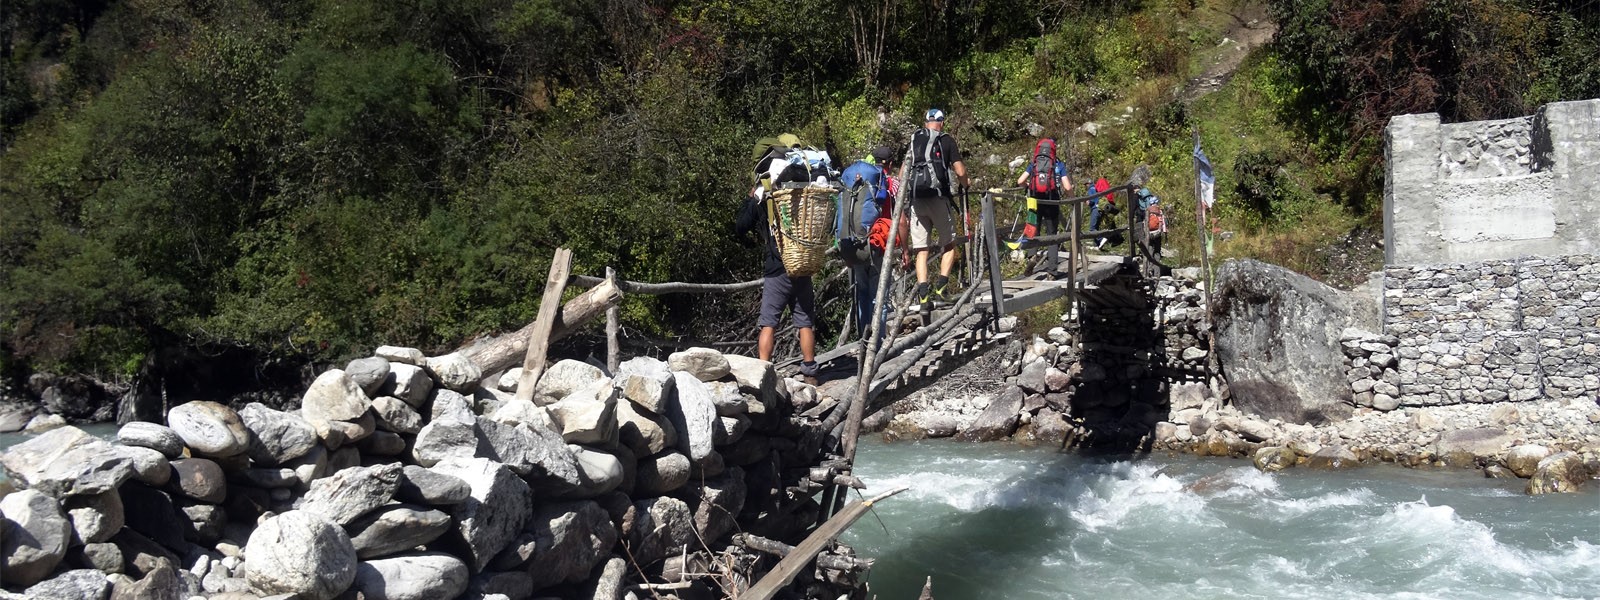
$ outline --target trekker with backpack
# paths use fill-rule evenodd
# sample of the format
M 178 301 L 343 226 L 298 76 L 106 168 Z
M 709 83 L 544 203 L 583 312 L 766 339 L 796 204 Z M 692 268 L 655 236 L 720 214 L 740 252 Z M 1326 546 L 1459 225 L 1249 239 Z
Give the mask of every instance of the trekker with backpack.
M 931 310 L 932 299 L 944 296 L 957 254 L 951 214 L 952 182 L 964 189 L 970 182 L 955 138 L 942 132 L 946 116 L 942 110 L 933 107 L 925 114 L 925 126 L 915 133 L 900 175 L 910 197 L 911 227 L 911 246 L 916 256 L 915 265 L 918 284 L 913 298 L 922 305 L 924 311 Z M 932 246 L 931 234 L 936 230 L 940 237 L 940 244 L 947 248 L 941 258 L 938 278 L 929 283 L 928 258 Z
M 1114 194 L 1109 194 L 1105 196 L 1090 200 L 1090 209 L 1089 227 L 1090 231 L 1099 231 L 1103 216 L 1109 225 L 1111 216 L 1116 214 L 1119 210 L 1115 203 Z M 1094 182 L 1091 193 L 1100 193 L 1112 189 L 1109 181 L 1102 177 Z M 1104 235 L 1099 235 L 1097 241 L 1095 249 L 1100 250 L 1107 244 L 1108 240 Z
M 803 361 L 800 370 L 803 376 L 814 378 L 819 370 L 815 361 L 814 300 L 813 280 L 810 276 L 793 277 L 786 270 L 770 225 L 767 205 L 770 185 L 787 177 L 763 175 L 769 172 L 775 174 L 786 168 L 781 165 L 769 168 L 769 164 L 781 161 L 785 153 L 796 154 L 802 149 L 799 140 L 791 134 L 785 134 L 775 139 L 765 138 L 757 143 L 756 172 L 757 182 L 744 202 L 735 219 L 735 238 L 746 246 L 760 244 L 764 249 L 763 284 L 759 320 L 758 353 L 760 360 L 771 361 L 775 344 L 776 328 L 786 307 L 796 328 Z M 763 145 L 770 147 L 771 152 L 762 152 Z
M 1167 228 L 1159 197 L 1146 188 L 1140 188 L 1136 194 L 1141 215 L 1134 217 L 1144 221 L 1146 229 L 1146 241 L 1155 258 L 1159 259 L 1162 244 Z
M 884 168 L 893 155 L 891 147 L 879 145 L 867 156 L 846 168 L 840 177 L 844 190 L 841 194 L 836 236 L 841 257 L 849 268 L 855 295 L 853 314 L 858 336 L 864 337 L 870 328 L 878 279 L 883 265 L 883 241 L 878 242 L 875 248 L 871 241 L 871 234 L 878 220 L 886 221 L 881 227 L 887 231 L 891 205 L 888 194 L 888 184 Z
M 1072 184 L 1067 175 L 1066 165 L 1057 159 L 1057 148 L 1055 140 L 1043 137 L 1036 144 L 1033 160 L 1019 177 L 1016 184 L 1026 187 L 1030 208 L 1036 213 L 1038 229 L 1043 235 L 1052 235 L 1058 232 L 1060 224 L 1060 206 L 1056 204 L 1039 204 L 1036 200 L 1060 200 L 1064 194 L 1072 192 Z M 1052 272 L 1056 270 L 1058 263 L 1059 244 L 1051 244 L 1047 252 L 1047 269 Z

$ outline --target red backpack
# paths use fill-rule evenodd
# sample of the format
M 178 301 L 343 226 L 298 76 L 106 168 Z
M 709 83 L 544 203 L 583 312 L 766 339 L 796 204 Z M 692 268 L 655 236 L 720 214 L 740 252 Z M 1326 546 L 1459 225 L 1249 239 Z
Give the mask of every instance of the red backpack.
M 1059 186 L 1059 179 L 1056 175 L 1056 144 L 1051 138 L 1042 138 L 1036 144 L 1032 166 L 1032 176 L 1029 181 L 1028 189 L 1035 197 L 1046 198 L 1051 197 L 1057 190 Z

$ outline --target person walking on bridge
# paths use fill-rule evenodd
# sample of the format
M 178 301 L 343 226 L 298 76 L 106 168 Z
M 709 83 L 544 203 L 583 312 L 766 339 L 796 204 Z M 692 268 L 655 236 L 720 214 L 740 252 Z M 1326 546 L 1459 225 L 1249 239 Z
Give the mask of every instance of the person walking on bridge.
M 811 276 L 791 277 L 786 270 L 769 226 L 765 206 L 767 190 L 758 184 L 752 190 L 737 215 L 735 222 L 735 238 L 746 246 L 761 245 L 764 249 L 763 283 L 759 318 L 758 355 L 761 360 L 771 361 L 776 341 L 776 329 L 786 307 L 789 311 L 797 332 L 803 361 L 800 370 L 803 376 L 815 378 L 818 369 L 815 361 L 814 302 L 813 282 Z M 799 147 L 798 139 L 791 135 L 779 136 L 784 144 L 793 147 Z
M 951 212 L 952 184 L 957 183 L 963 190 L 971 183 L 954 136 L 943 133 L 946 114 L 939 108 L 930 108 L 925 115 L 925 126 L 915 133 L 900 174 L 911 201 L 911 246 L 915 254 L 915 267 L 918 284 L 914 296 L 925 311 L 930 310 L 933 299 L 945 293 L 957 254 Z M 928 261 L 933 244 L 932 235 L 937 230 L 941 244 L 945 249 L 940 261 L 938 278 L 930 283 Z
M 1039 235 L 1053 235 L 1058 233 L 1061 219 L 1061 208 L 1058 204 L 1036 202 L 1040 200 L 1060 201 L 1063 196 L 1069 196 L 1073 188 L 1065 164 L 1057 158 L 1057 145 L 1053 138 L 1042 138 L 1036 144 L 1033 160 L 1019 176 L 1016 183 L 1025 187 L 1030 203 L 1036 206 Z M 1051 272 L 1057 271 L 1059 243 L 1049 245 L 1045 267 Z
M 884 263 L 884 246 L 892 205 L 885 171 L 895 152 L 889 146 L 879 145 L 869 154 L 843 170 L 840 181 L 844 188 L 837 226 L 840 254 L 849 269 L 855 296 L 853 315 L 857 336 L 864 339 L 872 324 L 878 279 Z M 887 314 L 887 309 L 875 312 Z M 873 231 L 880 231 L 875 239 Z

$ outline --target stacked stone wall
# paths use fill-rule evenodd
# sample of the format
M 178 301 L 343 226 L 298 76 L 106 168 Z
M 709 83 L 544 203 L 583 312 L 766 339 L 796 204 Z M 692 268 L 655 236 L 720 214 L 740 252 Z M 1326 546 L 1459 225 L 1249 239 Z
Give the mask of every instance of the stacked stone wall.
M 1399 406 L 1420 406 L 1549 399 L 1596 398 L 1600 393 L 1600 258 L 1590 254 L 1559 257 L 1511 259 L 1440 265 L 1393 266 L 1385 270 L 1384 332 L 1399 340 L 1394 349 L 1399 360 Z

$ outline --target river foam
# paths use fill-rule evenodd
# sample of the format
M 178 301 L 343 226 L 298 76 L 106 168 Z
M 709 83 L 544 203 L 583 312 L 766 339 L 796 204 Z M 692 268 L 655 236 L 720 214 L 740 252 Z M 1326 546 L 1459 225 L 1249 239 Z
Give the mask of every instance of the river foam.
M 846 537 L 861 553 L 878 559 L 871 581 L 879 597 L 915 597 L 924 577 L 933 575 L 938 598 L 1362 598 L 1469 599 L 1600 598 L 1600 494 L 1532 498 L 1500 489 L 1510 484 L 1463 475 L 1452 477 L 1393 469 L 1267 474 L 1236 460 L 1154 457 L 1137 460 L 1092 459 L 999 446 L 928 442 L 863 446 L 860 475 L 874 489 L 908 484 L 912 490 L 877 507 L 882 526 L 869 516 Z

